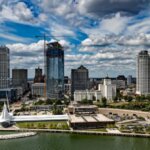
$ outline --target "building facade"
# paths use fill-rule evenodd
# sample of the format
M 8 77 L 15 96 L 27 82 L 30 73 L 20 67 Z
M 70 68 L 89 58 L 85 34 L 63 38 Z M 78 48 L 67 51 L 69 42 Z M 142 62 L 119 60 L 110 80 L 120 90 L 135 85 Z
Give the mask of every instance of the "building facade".
M 63 98 L 64 92 L 64 51 L 61 45 L 57 42 L 55 42 L 47 44 L 46 57 L 46 88 L 47 98 L 54 99 L 59 99 Z
M 136 73 L 137 77 L 136 92 L 137 94 L 142 95 L 146 95 L 150 94 L 150 54 L 149 56 L 148 51 L 142 51 L 138 54 L 137 59 L 137 71 Z
M 107 100 L 111 101 L 114 99 L 112 98 L 116 96 L 116 86 L 114 83 L 113 85 L 111 79 L 108 78 L 108 77 L 104 79 L 103 84 L 99 84 L 99 91 L 101 91 L 103 98 L 104 96 Z
M 32 84 L 31 88 L 31 92 L 33 96 L 45 97 L 44 96 L 44 83 L 36 83 Z
M 127 84 L 129 87 L 132 83 L 132 75 L 128 75 L 127 80 Z
M 76 69 L 72 69 L 71 72 L 71 82 L 72 80 L 71 87 L 71 93 L 73 97 L 73 95 L 75 90 L 84 90 L 88 89 L 89 78 L 89 74 L 88 69 L 81 65 L 80 67 Z
M 44 76 L 42 74 L 42 69 L 38 67 L 38 68 L 35 69 L 35 72 L 34 83 L 43 83 L 44 81 Z
M 4 89 L 9 88 L 10 84 L 10 63 L 9 54 L 9 50 L 8 48 L 4 46 L 0 46 L 0 89 Z
M 12 83 L 13 87 L 22 87 L 23 91 L 26 91 L 28 86 L 28 73 L 27 69 L 12 69 Z
M 127 80 L 125 76 L 124 75 L 121 75 L 117 76 L 116 80 L 111 81 L 115 84 L 116 84 L 116 88 L 119 89 L 125 89 L 127 86 Z
M 79 91 L 75 91 L 74 94 L 74 101 L 80 102 L 81 101 L 85 99 L 93 101 L 95 100 L 98 101 L 96 100 L 101 100 L 102 96 L 100 91 L 90 90 L 92 91 L 86 90 L 81 90 Z

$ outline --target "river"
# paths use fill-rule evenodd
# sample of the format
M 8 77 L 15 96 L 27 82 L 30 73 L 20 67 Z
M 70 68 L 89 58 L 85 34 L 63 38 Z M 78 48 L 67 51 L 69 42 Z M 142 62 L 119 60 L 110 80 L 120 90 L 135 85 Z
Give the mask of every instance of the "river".
M 129 137 L 109 136 L 104 136 L 84 135 L 66 134 L 46 133 L 39 133 L 38 135 L 31 137 L 18 139 L 6 140 L 1 140 L 0 143 L 0 150 L 150 150 L 150 138 L 141 138 Z

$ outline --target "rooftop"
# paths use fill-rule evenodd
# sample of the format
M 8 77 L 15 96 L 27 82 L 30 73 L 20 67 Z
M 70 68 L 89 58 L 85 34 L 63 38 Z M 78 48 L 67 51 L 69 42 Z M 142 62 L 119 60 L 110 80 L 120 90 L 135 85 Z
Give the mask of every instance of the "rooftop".
M 97 114 L 93 115 L 69 115 L 70 119 L 70 122 L 73 123 L 82 123 L 89 122 L 87 123 L 94 122 L 114 122 L 114 120 L 110 119 L 105 116 L 101 114 Z

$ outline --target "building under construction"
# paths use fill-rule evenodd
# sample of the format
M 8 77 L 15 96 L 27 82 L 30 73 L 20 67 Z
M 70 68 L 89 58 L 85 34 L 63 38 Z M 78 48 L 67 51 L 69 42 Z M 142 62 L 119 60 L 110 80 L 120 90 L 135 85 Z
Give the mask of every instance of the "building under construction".
M 64 51 L 62 46 L 57 42 L 55 42 L 47 44 L 46 55 L 46 90 L 47 98 L 52 99 L 62 99 L 64 94 Z

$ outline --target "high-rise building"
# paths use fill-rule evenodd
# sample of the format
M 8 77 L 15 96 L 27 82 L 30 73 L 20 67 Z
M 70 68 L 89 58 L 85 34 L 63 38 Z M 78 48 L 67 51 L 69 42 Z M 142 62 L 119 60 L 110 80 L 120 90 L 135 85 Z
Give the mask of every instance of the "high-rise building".
M 9 50 L 8 48 L 4 46 L 0 46 L 0 89 L 4 89 L 9 88 L 10 84 L 10 65 L 9 54 Z
M 42 69 L 38 67 L 38 68 L 35 69 L 35 77 L 41 77 L 42 75 Z
M 149 56 L 148 51 L 142 51 L 138 54 L 137 59 L 137 78 L 136 89 L 136 93 L 140 95 L 146 95 L 150 94 L 150 54 Z
M 80 67 L 76 69 L 72 69 L 71 72 L 71 82 L 72 80 L 71 89 L 71 93 L 73 97 L 73 95 L 75 90 L 84 90 L 88 89 L 89 77 L 89 73 L 87 68 L 85 68 L 82 64 Z
M 47 97 L 51 99 L 59 99 L 63 98 L 64 92 L 64 51 L 61 45 L 57 42 L 55 42 L 47 44 L 46 55 L 46 89 Z
M 127 80 L 127 84 L 128 86 L 132 84 L 132 75 L 128 75 Z
M 23 89 L 24 92 L 27 88 L 27 85 L 28 73 L 27 69 L 12 69 L 12 83 L 13 87 L 22 87 Z
M 34 83 L 40 83 L 44 82 L 44 76 L 42 74 L 42 69 L 38 67 L 38 68 L 35 69 L 35 72 Z

